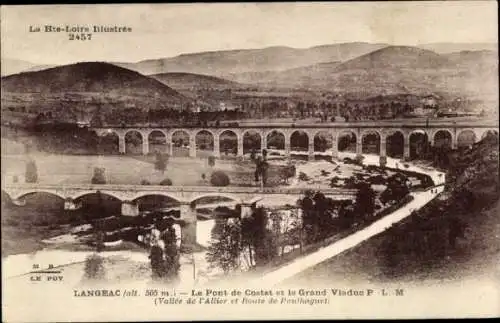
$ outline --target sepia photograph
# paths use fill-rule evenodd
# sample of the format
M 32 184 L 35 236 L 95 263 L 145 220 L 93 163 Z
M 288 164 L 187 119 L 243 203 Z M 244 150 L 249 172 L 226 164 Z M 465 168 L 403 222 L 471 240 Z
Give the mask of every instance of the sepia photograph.
M 2 321 L 9 322 L 226 320 L 463 318 L 500 316 L 500 255 L 498 5 L 496 1 L 357 1 L 348 2 L 315 2 L 33 5 L 1 5 L 1 189 Z

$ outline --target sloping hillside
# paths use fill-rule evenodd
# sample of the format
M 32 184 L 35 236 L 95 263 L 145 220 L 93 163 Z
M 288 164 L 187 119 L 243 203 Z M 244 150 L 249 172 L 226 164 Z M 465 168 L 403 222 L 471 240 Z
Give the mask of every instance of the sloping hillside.
M 140 74 L 108 63 L 92 62 L 85 62 L 47 69 L 41 71 L 21 73 L 2 78 L 2 110 L 8 109 L 12 111 L 17 111 L 34 113 L 47 112 L 58 113 L 60 118 L 72 117 L 72 115 L 81 113 L 85 114 L 99 107 L 106 106 L 106 113 L 112 113 L 112 109 L 133 108 L 137 110 L 154 109 L 178 108 L 190 102 L 190 100 L 176 91 L 155 79 Z
M 92 62 L 86 62 L 52 68 L 41 71 L 21 73 L 2 78 L 2 90 L 8 92 L 17 92 L 21 93 L 25 92 L 52 93 L 65 92 L 94 92 L 132 94 L 151 94 L 152 90 L 156 95 L 167 96 L 172 99 L 180 99 L 181 97 L 177 92 L 155 80 L 135 72 L 106 63 Z
M 353 59 L 346 62 L 321 63 L 310 66 L 282 71 L 240 74 L 236 80 L 276 87 L 305 88 L 320 89 L 343 93 L 354 93 L 360 97 L 379 95 L 407 94 L 424 95 L 448 93 L 461 96 L 465 95 L 481 98 L 491 98 L 498 90 L 498 66 L 495 59 L 496 53 L 486 51 L 476 52 L 464 52 L 442 55 L 415 47 L 401 46 L 390 46 Z
M 484 50 L 493 51 L 498 51 L 498 43 L 429 43 L 425 44 L 418 45 L 419 48 L 426 49 L 433 51 L 440 54 L 444 54 L 463 51 L 480 51 Z
M 473 72 L 478 70 L 483 71 L 494 69 L 498 69 L 498 52 L 494 51 L 484 50 L 479 51 L 463 51 L 450 53 L 445 55 L 445 56 L 451 63 L 456 65 L 457 67 L 470 69 Z
M 424 50 L 416 47 L 402 46 L 390 46 L 353 59 L 342 64 L 337 69 L 337 71 L 371 69 L 394 68 L 404 68 L 431 69 L 440 68 L 445 66 L 450 63 L 446 58 L 434 52 L 428 50 Z
M 188 90 L 206 88 L 212 88 L 219 89 L 223 88 L 236 87 L 240 85 L 236 82 L 213 76 L 189 73 L 163 73 L 161 74 L 157 74 L 151 75 L 151 77 L 174 89 L 178 91 L 184 90 Z
M 498 136 L 491 135 L 473 147 L 457 153 L 452 157 L 453 163 L 447 175 L 447 186 L 444 192 L 436 199 L 410 217 L 380 235 L 301 275 L 300 279 L 308 279 L 319 280 L 338 275 L 367 279 L 371 281 L 399 281 L 452 280 L 494 274 L 500 261 L 500 244 L 499 155 Z

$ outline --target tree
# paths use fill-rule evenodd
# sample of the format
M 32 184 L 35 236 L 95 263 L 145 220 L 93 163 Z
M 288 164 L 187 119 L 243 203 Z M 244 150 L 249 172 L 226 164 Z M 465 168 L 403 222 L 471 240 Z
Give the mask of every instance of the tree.
M 236 219 L 217 218 L 214 226 L 211 232 L 211 241 L 206 254 L 206 258 L 210 268 L 220 267 L 226 274 L 239 267 L 240 243 L 240 232 L 241 228 L 240 221 Z
M 179 257 L 179 251 L 176 242 L 177 238 L 173 226 L 174 221 L 170 218 L 165 218 L 167 219 L 156 220 L 155 227 L 159 235 L 153 244 L 150 251 L 150 259 L 153 279 L 159 281 L 168 282 L 170 283 L 174 281 L 178 278 L 178 273 L 180 268 Z
M 152 271 L 152 276 L 153 280 L 159 280 L 163 278 L 165 271 L 165 263 L 163 259 L 163 251 L 160 246 L 156 245 L 154 245 L 151 247 L 149 259 L 150 257 L 150 263 Z
M 230 184 L 230 180 L 228 176 L 225 172 L 221 171 L 216 171 L 211 174 L 210 183 L 214 186 L 220 187 L 224 186 L 228 186 Z
M 175 231 L 173 227 L 173 220 L 170 218 L 168 218 L 163 221 L 161 228 L 162 232 L 160 237 L 163 242 L 165 247 L 164 251 L 165 269 L 165 279 L 168 281 L 173 281 L 177 279 L 180 267 L 179 257 L 179 249 L 176 244 L 177 238 Z
M 286 184 L 288 184 L 288 179 L 294 177 L 296 174 L 296 169 L 295 165 L 290 164 L 282 168 L 280 174 L 281 177 Z
M 31 159 L 31 160 L 28 161 L 26 165 L 25 175 L 25 179 L 26 183 L 36 183 L 38 180 L 37 167 L 35 161 Z
M 256 152 L 255 148 L 253 148 L 251 149 L 250 158 L 252 161 L 256 159 Z
M 96 168 L 98 167 L 94 168 L 94 174 L 91 180 L 91 183 L 94 184 L 106 184 L 105 175 L 104 177 L 105 169 L 106 168 Z
M 355 213 L 358 218 L 363 219 L 373 215 L 375 210 L 375 193 L 370 184 L 365 182 L 359 182 L 357 185 L 358 193 L 357 191 L 355 202 Z
M 171 179 L 167 178 L 166 178 L 159 183 L 159 184 L 163 186 L 171 186 L 172 184 L 172 183 Z
M 260 167 L 260 171 L 262 176 L 262 181 L 264 186 L 266 185 L 268 176 L 268 171 L 269 165 L 266 159 L 263 159 Z
M 324 152 L 328 147 L 327 139 L 322 135 L 317 135 L 319 136 L 315 136 L 314 141 L 314 150 Z
M 265 265 L 278 255 L 278 248 L 276 236 L 274 235 L 272 231 L 267 228 L 268 218 L 267 212 L 262 206 L 253 210 L 252 216 L 242 219 L 241 224 L 242 246 L 246 246 L 250 259 L 250 264 L 256 266 Z
M 387 179 L 387 188 L 381 193 L 380 197 L 380 201 L 385 204 L 391 201 L 397 201 L 401 200 L 409 194 L 409 189 L 407 185 L 407 181 L 406 177 L 400 174 L 395 174 Z
M 155 170 L 161 171 L 163 173 L 166 169 L 168 161 L 168 154 L 163 154 L 159 152 L 156 152 L 155 157 Z

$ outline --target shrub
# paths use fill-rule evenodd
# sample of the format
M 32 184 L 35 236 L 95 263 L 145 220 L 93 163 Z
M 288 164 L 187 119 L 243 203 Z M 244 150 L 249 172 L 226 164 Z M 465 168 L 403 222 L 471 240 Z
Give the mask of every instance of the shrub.
M 309 178 L 305 173 L 301 172 L 300 171 L 298 178 L 301 181 L 308 181 L 309 179 Z
M 336 176 L 332 178 L 331 177 L 330 186 L 330 187 L 334 187 L 339 186 L 338 183 L 338 181 L 340 178 Z
M 230 180 L 227 174 L 222 171 L 216 171 L 211 174 L 210 183 L 214 186 L 220 187 L 224 186 L 228 186 L 230 184 Z
M 166 178 L 160 182 L 160 185 L 166 186 L 170 186 L 172 185 L 172 181 L 168 178 Z
M 142 180 L 141 183 L 141 185 L 152 185 L 150 184 L 152 183 L 147 180 Z
M 357 155 L 355 159 L 355 163 L 359 165 L 362 165 L 363 164 L 364 156 L 360 155 Z
M 351 158 L 347 157 L 343 159 L 343 162 L 346 164 L 353 164 L 354 162 Z
M 283 168 L 282 169 L 280 173 L 281 178 L 286 182 L 289 180 L 287 179 L 294 177 L 296 173 L 296 169 L 295 165 L 288 165 Z

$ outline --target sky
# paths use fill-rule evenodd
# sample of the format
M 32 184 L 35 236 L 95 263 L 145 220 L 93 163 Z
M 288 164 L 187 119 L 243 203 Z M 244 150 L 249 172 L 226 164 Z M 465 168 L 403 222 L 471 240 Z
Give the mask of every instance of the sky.
M 74 5 L 1 6 L 1 58 L 19 59 L 38 64 L 66 64 L 78 61 L 109 61 L 134 62 L 146 59 L 170 57 L 185 53 L 208 51 L 283 46 L 302 48 L 333 43 L 356 42 L 388 43 L 395 45 L 413 45 L 442 42 L 453 42 L 457 43 L 480 42 L 497 43 L 497 1 L 459 1 L 433 2 L 416 1 L 412 2 L 386 2 L 274 3 L 150 4 Z M 123 33 L 92 33 L 92 40 L 69 40 L 68 33 L 29 32 L 30 28 L 46 26 L 89 26 L 98 25 L 131 27 L 133 32 Z

